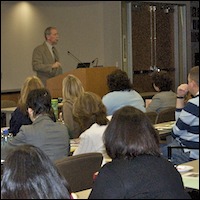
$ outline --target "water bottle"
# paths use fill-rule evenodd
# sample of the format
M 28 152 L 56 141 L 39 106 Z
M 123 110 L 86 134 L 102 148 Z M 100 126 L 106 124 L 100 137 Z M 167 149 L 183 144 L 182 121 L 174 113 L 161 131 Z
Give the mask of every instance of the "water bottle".
M 9 132 L 8 129 L 5 129 L 3 132 L 4 138 L 4 142 L 7 143 L 8 141 L 8 136 Z
M 8 129 L 4 129 L 3 132 L 3 134 L 1 136 L 1 145 L 3 145 L 7 143 L 7 142 L 13 138 L 13 136 L 11 132 L 10 134 Z
M 57 121 L 58 119 L 58 99 L 52 99 L 51 102 L 52 108 L 53 108 L 56 119 Z

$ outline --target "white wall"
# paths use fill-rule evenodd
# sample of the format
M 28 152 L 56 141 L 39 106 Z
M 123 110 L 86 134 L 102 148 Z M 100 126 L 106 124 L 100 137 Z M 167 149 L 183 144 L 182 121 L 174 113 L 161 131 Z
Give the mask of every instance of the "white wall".
M 109 66 L 114 66 L 116 62 L 121 63 L 121 2 L 119 1 L 61 1 L 1 1 L 1 91 L 19 90 L 24 81 L 27 76 L 35 74 L 32 70 L 32 52 L 35 47 L 43 42 L 44 38 L 43 34 L 46 27 L 51 26 L 56 26 L 59 32 L 60 39 L 57 48 L 60 53 L 61 60 L 63 67 L 63 72 L 66 72 L 76 68 L 77 61 L 68 55 L 67 50 L 72 53 L 83 62 L 90 62 L 96 58 L 99 60 L 98 65 Z

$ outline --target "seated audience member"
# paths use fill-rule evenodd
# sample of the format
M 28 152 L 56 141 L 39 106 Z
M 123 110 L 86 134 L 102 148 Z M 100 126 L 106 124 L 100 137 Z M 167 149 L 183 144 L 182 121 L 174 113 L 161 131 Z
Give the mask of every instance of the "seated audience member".
M 62 86 L 63 103 L 62 114 L 65 125 L 68 127 L 70 133 L 70 137 L 73 138 L 78 138 L 81 133 L 80 127 L 78 123 L 74 120 L 72 112 L 73 105 L 78 96 L 80 96 L 84 91 L 84 89 L 81 82 L 78 78 L 73 75 L 69 74 L 63 79 Z
M 25 125 L 32 124 L 32 122 L 28 115 L 28 113 L 26 107 L 26 101 L 28 94 L 31 90 L 44 87 L 43 84 L 40 79 L 36 76 L 30 76 L 26 78 L 25 82 L 24 82 L 20 92 L 20 98 L 19 98 L 17 107 L 13 113 L 11 115 L 9 130 L 9 132 L 13 134 L 14 137 L 17 133 L 18 133 L 21 126 L 21 125 Z
M 1 199 L 70 199 L 70 189 L 68 184 L 64 177 L 60 175 L 55 165 L 43 151 L 39 148 L 32 145 L 20 145 L 14 150 L 9 153 L 3 165 L 3 171 L 1 183 Z
M 159 148 L 159 136 L 149 120 L 143 112 L 136 108 L 131 106 L 125 106 L 114 113 L 110 122 L 104 133 L 103 138 L 107 153 L 112 159 L 112 161 L 105 164 L 100 170 L 95 180 L 90 194 L 89 199 L 190 199 L 190 196 L 185 192 L 181 176 L 173 164 L 161 156 Z
M 79 96 L 74 104 L 73 111 L 74 116 L 78 119 L 79 122 L 82 129 L 82 133 L 79 137 L 80 141 L 78 148 L 74 151 L 73 155 L 92 152 L 98 152 L 102 153 L 104 157 L 106 157 L 104 144 L 103 143 L 102 137 L 103 133 L 106 128 L 109 121 L 110 117 L 107 118 L 106 108 L 102 102 L 101 98 L 97 95 L 91 92 L 86 92 Z
M 15 137 L 7 143 L 1 147 L 1 159 L 5 159 L 6 156 L 10 150 L 20 145 L 25 144 L 31 144 L 35 146 L 40 148 L 49 156 L 51 160 L 57 160 L 69 155 L 69 137 L 68 130 L 66 126 L 62 124 L 54 122 L 50 117 L 52 107 L 51 106 L 51 96 L 48 90 L 44 88 L 36 89 L 29 92 L 26 102 L 28 112 L 29 116 L 33 123 L 30 125 L 22 125 L 19 131 Z
M 199 159 L 199 66 L 194 66 L 190 71 L 188 75 L 188 84 L 181 84 L 177 89 L 177 93 L 176 110 L 175 114 L 176 122 L 172 130 L 172 137 L 175 139 L 169 144 L 161 148 L 163 156 L 167 158 L 167 146 L 181 146 L 191 148 L 198 148 L 196 149 L 185 149 L 187 148 L 182 149 L 174 148 L 172 151 L 172 156 L 171 161 L 176 165 L 196 159 Z M 189 99 L 185 105 L 185 97 L 188 92 L 189 91 L 193 98 Z
M 158 93 L 154 95 L 151 101 L 146 109 L 147 112 L 149 112 L 153 111 L 158 113 L 161 111 L 170 107 L 175 107 L 176 105 L 176 92 L 175 94 L 172 90 L 172 80 L 168 72 L 164 71 L 156 71 L 152 73 L 153 86 L 154 88 Z
M 145 105 L 144 101 L 140 94 L 134 90 L 129 78 L 126 72 L 119 69 L 117 69 L 107 76 L 107 84 L 110 92 L 103 96 L 102 100 L 107 109 L 107 113 L 108 115 L 112 115 L 115 111 L 124 106 L 128 105 L 136 107 L 142 111 L 145 112 L 146 110 L 144 105 Z

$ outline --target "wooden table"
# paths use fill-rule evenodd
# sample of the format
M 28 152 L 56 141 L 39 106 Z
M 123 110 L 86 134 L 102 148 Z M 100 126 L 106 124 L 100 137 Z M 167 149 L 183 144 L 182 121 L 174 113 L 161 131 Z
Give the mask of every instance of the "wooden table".
M 173 127 L 175 123 L 175 121 L 168 121 L 170 122 L 165 122 L 157 124 L 154 124 L 154 128 L 157 130 L 158 130 L 160 138 L 163 139 L 165 139 L 169 136 L 171 136 L 171 132 Z
M 180 172 L 183 180 L 184 186 L 188 188 L 198 189 L 199 191 L 199 160 L 195 160 L 193 161 L 189 161 L 191 162 L 184 163 L 179 166 L 181 166 L 182 165 L 191 166 L 194 168 L 190 171 L 184 172 Z
M 9 107 L 5 108 L 1 108 L 1 112 L 6 114 L 6 125 L 8 128 L 9 124 L 11 118 L 11 114 L 15 111 L 16 107 Z
M 70 139 L 70 151 L 73 155 L 73 153 L 78 147 L 80 142 L 80 139 L 78 138 L 74 139 Z

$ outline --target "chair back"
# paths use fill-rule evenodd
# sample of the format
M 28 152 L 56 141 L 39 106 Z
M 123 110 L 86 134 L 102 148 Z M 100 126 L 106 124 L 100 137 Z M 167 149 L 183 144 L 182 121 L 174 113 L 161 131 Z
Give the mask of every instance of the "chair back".
M 176 108 L 174 107 L 170 107 L 166 109 L 161 111 L 162 112 L 158 113 L 156 121 L 156 124 L 164 122 L 173 121 L 175 121 L 175 112 Z
M 102 154 L 97 152 L 93 152 L 91 153 L 87 153 L 71 156 L 55 161 L 55 163 L 60 173 L 65 177 L 71 188 L 72 192 L 76 192 L 87 189 L 91 188 L 93 184 L 93 177 L 94 173 L 100 170 L 103 158 Z
M 151 112 L 146 112 L 145 114 L 150 120 L 152 124 L 155 124 L 156 123 L 157 113 L 153 111 L 149 111 Z

